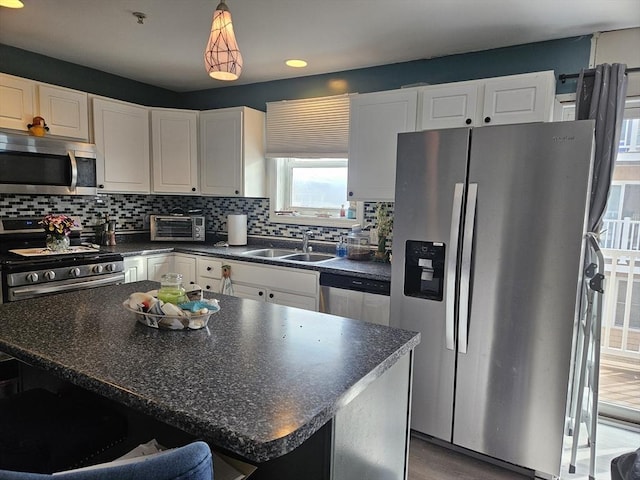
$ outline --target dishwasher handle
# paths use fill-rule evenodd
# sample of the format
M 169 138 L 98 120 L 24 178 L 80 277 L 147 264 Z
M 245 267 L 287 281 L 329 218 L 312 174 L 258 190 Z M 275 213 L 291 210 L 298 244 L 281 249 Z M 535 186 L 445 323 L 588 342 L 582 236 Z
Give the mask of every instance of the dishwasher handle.
M 319 282 L 321 287 L 327 287 L 343 289 L 388 296 L 390 295 L 390 280 L 384 280 L 364 278 L 347 275 L 336 274 L 321 272 Z

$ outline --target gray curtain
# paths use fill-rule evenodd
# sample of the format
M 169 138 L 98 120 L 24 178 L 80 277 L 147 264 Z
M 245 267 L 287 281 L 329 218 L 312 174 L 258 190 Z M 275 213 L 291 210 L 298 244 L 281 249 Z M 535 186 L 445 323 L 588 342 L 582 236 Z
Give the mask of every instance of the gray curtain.
M 595 154 L 590 203 L 589 230 L 598 234 L 605 210 L 619 143 L 627 87 L 626 64 L 602 64 L 593 69 L 581 71 L 577 82 L 576 99 L 576 120 L 595 119 Z

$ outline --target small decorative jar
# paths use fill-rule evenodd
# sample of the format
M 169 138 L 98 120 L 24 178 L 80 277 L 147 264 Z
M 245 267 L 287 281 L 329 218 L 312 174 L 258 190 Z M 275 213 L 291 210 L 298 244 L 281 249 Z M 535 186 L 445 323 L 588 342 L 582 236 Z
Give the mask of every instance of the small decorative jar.
M 177 305 L 188 301 L 183 283 L 183 279 L 182 274 L 176 273 L 166 273 L 161 278 L 161 286 L 158 292 L 158 299 L 166 303 L 171 303 Z
M 55 234 L 51 233 L 46 235 L 45 245 L 47 249 L 53 252 L 63 252 L 69 250 L 70 240 L 69 236 L 62 234 Z

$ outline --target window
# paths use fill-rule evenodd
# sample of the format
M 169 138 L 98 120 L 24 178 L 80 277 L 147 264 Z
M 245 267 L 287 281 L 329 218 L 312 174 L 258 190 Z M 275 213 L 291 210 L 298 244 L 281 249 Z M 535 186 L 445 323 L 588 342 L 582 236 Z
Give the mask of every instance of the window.
M 277 222 L 312 225 L 341 226 L 346 227 L 362 221 L 362 206 L 360 202 L 347 202 L 347 159 L 324 159 L 280 158 L 272 160 L 275 164 L 271 196 L 272 211 L 271 220 Z M 348 211 L 351 205 L 356 209 Z
M 270 163 L 269 171 L 270 185 L 270 220 L 274 222 L 326 226 L 348 227 L 355 223 L 362 223 L 363 213 L 362 203 L 347 201 L 348 136 L 350 95 L 333 96 L 267 103 L 267 140 L 266 150 Z

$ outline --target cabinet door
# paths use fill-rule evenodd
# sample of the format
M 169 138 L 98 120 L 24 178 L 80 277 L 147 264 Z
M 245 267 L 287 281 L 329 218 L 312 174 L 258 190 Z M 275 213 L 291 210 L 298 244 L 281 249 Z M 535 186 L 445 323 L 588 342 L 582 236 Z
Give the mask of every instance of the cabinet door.
M 46 85 L 38 85 L 39 113 L 45 120 L 50 134 L 75 138 L 87 141 L 89 137 L 87 95 L 87 93 L 64 88 Z
M 237 284 L 233 284 L 234 296 L 241 298 L 243 298 L 261 301 L 266 301 L 266 288 L 258 287 L 250 285 L 239 284 L 235 283 Z
M 224 110 L 204 112 L 200 114 L 201 168 L 201 190 L 203 194 L 226 196 L 242 196 L 242 186 L 243 134 L 242 130 L 243 122 L 243 115 L 242 110 L 235 109 L 231 110 Z
M 217 279 L 221 279 L 222 271 L 221 271 L 223 263 L 221 260 L 204 257 L 197 257 L 197 271 L 198 277 L 203 277 Z
M 464 83 L 445 86 L 425 87 L 420 90 L 421 102 L 421 109 L 418 130 L 473 126 L 477 123 L 476 118 L 478 91 L 478 83 Z
M 174 254 L 173 263 L 173 271 L 176 273 L 182 274 L 183 278 L 184 285 L 195 284 L 197 279 L 196 270 L 196 258 L 193 256 L 181 254 Z
M 270 289 L 266 291 L 266 301 L 271 303 L 313 311 L 318 311 L 317 297 L 312 297 L 273 290 Z
M 154 110 L 151 115 L 152 141 L 153 193 L 177 193 L 194 194 L 198 193 L 197 125 L 197 112 L 186 111 Z
M 96 98 L 93 102 L 93 114 L 95 139 L 98 157 L 98 183 L 108 192 L 143 193 L 150 193 L 149 123 L 148 109 L 136 105 Z
M 541 73 L 509 76 L 486 81 L 484 91 L 483 124 L 505 124 L 550 121 L 553 113 L 553 102 L 555 91 L 555 80 L 553 72 L 539 72 Z
M 147 259 L 147 268 L 148 280 L 160 282 L 161 276 L 172 271 L 173 267 L 173 254 L 168 254 L 166 255 L 161 255 L 149 257 Z
M 124 258 L 124 265 L 125 283 L 129 283 L 143 280 L 147 280 L 147 259 L 143 256 L 138 256 L 134 257 L 128 257 Z
M 0 127 L 17 130 L 27 131 L 27 125 L 32 122 L 35 110 L 35 82 L 25 79 L 4 74 L 0 74 Z
M 349 200 L 394 201 L 397 133 L 414 131 L 416 124 L 417 90 L 397 90 L 359 95 L 352 98 L 351 102 L 349 142 L 348 189 Z

